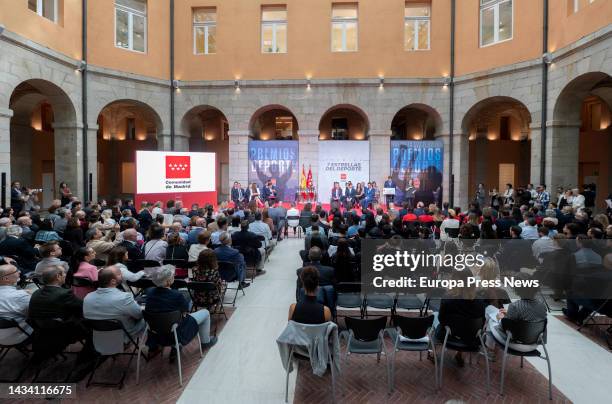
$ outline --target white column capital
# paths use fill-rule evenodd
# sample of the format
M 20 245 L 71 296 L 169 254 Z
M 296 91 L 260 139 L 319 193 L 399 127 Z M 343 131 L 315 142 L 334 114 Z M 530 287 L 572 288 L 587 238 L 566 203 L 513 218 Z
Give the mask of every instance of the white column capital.
M 228 136 L 249 136 L 249 131 L 247 130 L 228 130 Z
M 10 109 L 4 108 L 0 108 L 0 118 L 11 118 L 13 115 L 13 111 Z
M 369 132 L 369 136 L 372 137 L 378 136 L 383 137 L 387 136 L 390 137 L 392 136 L 392 131 L 390 130 L 370 130 Z
M 298 136 L 300 137 L 304 136 L 305 137 L 314 137 L 314 136 L 318 137 L 320 133 L 318 129 L 317 130 L 311 129 L 302 129 L 304 130 L 299 129 L 298 132 Z

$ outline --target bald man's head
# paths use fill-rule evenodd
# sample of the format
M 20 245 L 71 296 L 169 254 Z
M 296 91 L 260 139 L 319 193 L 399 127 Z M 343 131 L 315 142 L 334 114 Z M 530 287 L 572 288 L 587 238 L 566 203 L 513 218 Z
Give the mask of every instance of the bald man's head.
M 126 229 L 123 234 L 123 238 L 126 240 L 131 241 L 137 241 L 137 232 L 136 230 L 132 228 L 133 229 Z
M 14 265 L 7 264 L 5 265 L 0 265 L 0 285 L 14 285 L 18 282 L 19 278 L 20 272 Z

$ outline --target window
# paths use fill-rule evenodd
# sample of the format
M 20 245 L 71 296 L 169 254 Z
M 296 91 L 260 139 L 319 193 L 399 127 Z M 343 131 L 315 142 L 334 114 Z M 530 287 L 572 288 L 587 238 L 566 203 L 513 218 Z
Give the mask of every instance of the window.
M 43 17 L 48 19 L 56 23 L 58 19 L 58 0 L 28 0 L 28 8 L 32 11 Z
M 216 28 L 216 8 L 201 8 L 193 10 L 193 25 L 194 47 L 194 54 L 212 54 L 216 53 L 216 41 L 217 37 Z
M 146 25 L 147 21 L 146 8 L 146 0 L 115 0 L 115 46 L 133 51 L 146 52 Z
M 406 51 L 421 50 L 430 50 L 430 4 L 424 3 L 406 3 L 405 8 L 405 19 L 404 24 L 405 40 L 404 47 Z
M 513 0 L 480 0 L 480 46 L 485 46 L 512 39 L 513 23 Z
M 332 39 L 331 44 L 332 52 L 339 52 L 358 51 L 358 17 L 357 4 L 346 4 L 332 4 Z
M 291 139 L 293 135 L 293 116 L 276 116 L 275 119 L 275 127 L 276 139 Z
M 579 11 L 580 5 L 580 0 L 573 0 L 573 12 L 575 13 Z
M 261 12 L 261 49 L 262 53 L 287 53 L 287 13 L 286 6 L 281 6 L 263 6 Z
M 348 118 L 332 118 L 331 125 L 331 136 L 333 140 L 348 140 Z

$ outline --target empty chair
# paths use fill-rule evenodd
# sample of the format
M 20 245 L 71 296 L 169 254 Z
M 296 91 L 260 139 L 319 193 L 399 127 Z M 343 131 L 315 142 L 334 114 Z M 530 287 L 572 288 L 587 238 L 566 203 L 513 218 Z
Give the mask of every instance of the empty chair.
M 182 320 L 182 313 L 178 311 L 159 313 L 153 313 L 144 311 L 143 315 L 147 325 L 142 340 L 145 340 L 148 333 L 156 335 L 156 342 L 163 347 L 174 347 L 176 351 L 180 386 L 183 386 L 180 343 L 177 332 L 177 329 Z M 139 344 L 137 363 L 137 367 L 139 368 L 140 359 L 143 344 Z M 202 352 L 200 336 L 197 334 L 200 357 L 202 357 Z M 137 370 L 137 383 L 139 383 L 139 369 Z
M 392 392 L 394 388 L 395 366 L 395 356 L 397 351 L 406 351 L 419 352 L 419 360 L 421 360 L 422 352 L 426 352 L 431 348 L 434 360 L 434 375 L 436 386 L 438 386 L 438 370 L 433 331 L 433 326 L 434 316 L 430 315 L 425 317 L 410 317 L 395 315 L 392 318 L 394 328 L 388 328 L 387 331 L 393 343 L 393 349 L 390 354 L 389 381 L 389 391 Z
M 123 388 L 125 378 L 130 368 L 134 356 L 136 356 L 139 343 L 137 338 L 135 341 L 119 320 L 97 320 L 85 319 L 85 324 L 92 329 L 93 335 L 93 345 L 98 355 L 93 369 L 87 382 L 86 386 L 94 385 Z M 113 359 L 121 355 L 129 356 L 129 361 L 118 382 L 106 382 L 94 381 L 94 375 L 100 364 L 103 357 L 112 357 Z M 137 378 L 140 369 L 138 365 L 137 370 Z M 133 346 L 132 351 L 125 351 Z M 116 361 L 113 360 L 113 366 Z M 128 341 L 127 345 L 124 341 Z
M 364 305 L 364 314 L 366 318 L 368 315 L 368 307 L 380 310 L 389 310 L 391 315 L 393 314 L 393 310 L 395 305 L 395 299 L 391 296 L 386 294 L 378 293 L 373 294 L 369 294 L 365 296 Z
M 547 320 L 537 321 L 520 321 L 504 318 L 501 321 L 502 327 L 506 333 L 507 337 L 505 343 L 493 338 L 504 350 L 502 365 L 500 388 L 500 394 L 504 395 L 504 384 L 506 360 L 508 355 L 521 356 L 521 369 L 523 366 L 523 357 L 539 357 L 547 361 L 549 388 L 549 399 L 552 400 L 552 379 L 550 359 L 546 346 L 546 336 Z M 545 356 L 537 349 L 532 350 L 525 352 L 511 348 L 509 344 L 530 345 L 541 345 L 544 351 Z
M 294 235 L 301 239 L 302 236 L 302 228 L 300 225 L 300 216 L 287 216 L 287 226 L 293 229 Z
M 399 309 L 410 310 L 414 310 L 418 309 L 421 314 L 424 306 L 424 301 L 416 294 L 398 294 L 395 301 L 394 313 Z
M 384 316 L 371 319 L 366 319 L 349 317 L 345 317 L 345 323 L 348 330 L 341 333 L 347 339 L 346 360 L 350 354 L 376 354 L 378 363 L 380 361 L 380 357 L 383 352 L 385 353 L 385 359 L 388 367 L 388 357 L 384 340 L 384 333 L 387 322 L 387 317 Z
M 478 353 L 483 355 L 485 359 L 487 378 L 487 392 L 489 391 L 490 385 L 489 360 L 483 337 L 484 318 L 461 318 L 457 319 L 451 318 L 446 323 L 444 327 L 444 336 L 441 353 L 440 366 L 439 387 L 442 388 L 443 382 L 444 358 L 447 349 L 453 350 L 459 352 Z
M 362 284 L 358 282 L 342 282 L 335 285 L 336 295 L 336 309 L 332 311 L 337 320 L 337 313 L 338 309 L 345 309 L 343 308 L 353 309 L 358 308 L 362 319 L 364 316 L 363 298 L 361 292 Z
M 221 289 L 215 283 L 211 282 L 194 281 L 190 281 L 185 283 L 193 305 L 192 312 L 197 311 L 200 307 L 196 304 L 197 300 L 195 294 L 198 293 L 218 293 L 219 297 L 214 306 L 209 309 L 210 315 L 218 314 L 223 315 L 226 320 L 228 319 L 224 309 L 224 305 L 223 305 L 225 294 L 225 288 Z M 214 336 L 216 336 L 217 326 L 215 326 Z

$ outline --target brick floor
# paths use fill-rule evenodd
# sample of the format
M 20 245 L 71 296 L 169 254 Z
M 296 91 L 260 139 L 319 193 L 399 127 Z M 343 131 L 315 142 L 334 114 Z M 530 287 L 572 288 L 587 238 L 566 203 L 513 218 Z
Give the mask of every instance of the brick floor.
M 606 349 L 612 350 L 606 341 L 606 331 L 612 324 L 612 319 L 605 316 L 596 316 L 595 321 L 600 324 L 606 324 L 604 325 L 591 325 L 583 327 L 579 332 L 592 341 Z M 573 329 L 577 329 L 578 325 L 574 322 L 562 314 L 559 314 L 555 317 L 560 320 Z M 612 335 L 608 335 L 611 343 L 612 343 Z
M 459 400 L 463 402 L 488 402 L 521 403 L 548 402 L 548 380 L 526 361 L 521 370 L 519 357 L 509 357 L 506 365 L 505 392 L 504 396 L 499 395 L 502 352 L 497 351 L 497 360 L 491 364 L 491 390 L 488 396 L 486 392 L 486 374 L 484 358 L 476 359 L 477 355 L 473 355 L 473 365 L 469 364 L 466 353 L 464 368 L 459 368 L 454 361 L 454 351 L 448 351 L 445 358 L 443 388 L 440 392 L 435 390 L 434 364 L 426 359 L 425 353 L 421 362 L 417 352 L 401 352 L 396 353 L 395 372 L 395 388 L 393 394 L 388 395 L 388 389 L 385 356 L 378 364 L 375 355 L 350 355 L 346 362 L 344 353 L 345 346 L 342 340 L 342 352 L 341 373 L 337 379 L 337 401 L 343 403 L 444 403 L 450 400 Z M 300 362 L 294 398 L 294 403 L 324 403 L 331 402 L 331 376 L 329 372 L 321 378 L 313 374 L 309 364 Z M 553 403 L 570 401 L 554 387 L 554 358 L 551 358 L 553 378 Z M 387 350 L 391 352 L 391 342 L 387 339 Z M 355 315 L 348 311 L 339 314 Z M 343 329 L 344 322 L 341 318 L 340 325 Z
M 157 356 L 149 362 L 141 360 L 141 367 L 140 384 L 135 383 L 136 358 L 132 361 L 131 370 L 126 378 L 123 389 L 94 386 L 86 387 L 86 379 L 77 384 L 76 400 L 72 400 L 68 402 L 81 403 L 120 403 L 141 404 L 175 403 L 200 364 L 199 352 L 196 338 L 182 350 L 183 388 L 179 385 L 177 364 L 169 364 L 167 348 L 163 357 Z M 128 363 L 126 358 L 119 358 L 116 364 L 116 370 L 112 370 L 112 361 L 108 360 L 101 365 L 95 376 L 96 380 L 117 380 L 124 365 Z M 15 368 L 25 362 L 23 356 L 17 352 L 12 352 L 0 362 L 0 372 L 3 376 L 16 373 L 9 368 Z M 41 373 L 42 378 L 45 374 L 50 378 L 66 375 L 68 363 L 64 362 L 50 366 Z M 213 332 L 215 325 L 218 324 L 217 335 L 221 332 L 227 321 L 221 316 L 214 316 L 211 332 Z M 28 373 L 22 378 L 22 382 L 28 382 L 33 378 L 33 373 Z M 38 402 L 34 400 L 13 401 L 10 403 L 20 403 L 29 404 Z M 230 306 L 225 309 L 229 320 L 234 310 Z M 49 402 L 40 399 L 40 403 Z M 68 362 L 74 359 L 69 357 Z M 9 402 L 8 399 L 0 402 Z M 204 357 L 207 351 L 203 351 Z

